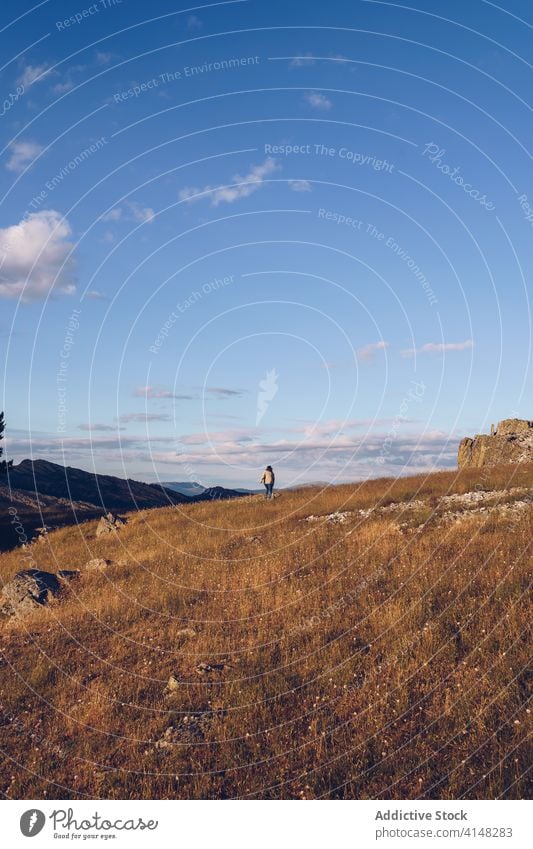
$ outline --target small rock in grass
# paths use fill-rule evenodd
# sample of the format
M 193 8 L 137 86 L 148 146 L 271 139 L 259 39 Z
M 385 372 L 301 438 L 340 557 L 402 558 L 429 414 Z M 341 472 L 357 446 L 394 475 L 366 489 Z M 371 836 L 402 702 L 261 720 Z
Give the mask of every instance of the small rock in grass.
M 105 558 L 94 558 L 88 561 L 87 561 L 84 568 L 88 571 L 103 571 L 113 564 L 113 561 Z
M 181 629 L 177 632 L 176 636 L 179 637 L 192 638 L 196 636 L 196 632 L 193 628 L 189 627 L 188 627 Z

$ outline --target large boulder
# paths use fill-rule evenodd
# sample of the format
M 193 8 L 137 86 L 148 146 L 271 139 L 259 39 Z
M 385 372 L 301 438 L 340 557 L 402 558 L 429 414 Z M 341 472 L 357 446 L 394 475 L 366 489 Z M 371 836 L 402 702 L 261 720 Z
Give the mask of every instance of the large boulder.
M 61 578 L 54 574 L 38 569 L 28 569 L 17 573 L 12 580 L 5 584 L 2 590 L 0 608 L 4 614 L 19 617 L 24 615 L 48 604 L 50 599 L 60 594 L 62 587 Z
M 500 422 L 496 428 L 492 427 L 490 435 L 484 434 L 477 435 L 473 438 L 467 437 L 460 442 L 458 453 L 458 464 L 459 468 L 490 466 L 502 463 L 510 463 L 533 462 L 533 421 L 516 419 L 508 419 Z

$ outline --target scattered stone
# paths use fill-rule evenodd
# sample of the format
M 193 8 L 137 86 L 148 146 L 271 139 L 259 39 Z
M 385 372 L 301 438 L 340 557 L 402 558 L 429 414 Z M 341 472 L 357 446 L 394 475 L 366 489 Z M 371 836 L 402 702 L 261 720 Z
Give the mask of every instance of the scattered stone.
M 62 587 L 60 578 L 56 575 L 39 569 L 29 569 L 18 572 L 3 588 L 1 596 L 2 600 L 0 608 L 3 613 L 17 618 L 49 604 L 51 598 L 56 597 L 60 594 Z
M 206 734 L 213 724 L 216 719 L 224 715 L 224 710 L 208 709 L 177 717 L 173 724 L 167 727 L 161 738 L 155 743 L 154 750 L 167 753 L 176 745 L 190 745 L 203 742 L 205 740 Z
M 211 663 L 201 662 L 196 666 L 196 670 L 198 674 L 205 674 L 216 671 L 217 672 L 223 671 L 224 669 L 228 667 L 228 664 L 223 662 L 215 662 Z
M 85 571 L 104 571 L 112 565 L 113 565 L 113 561 L 105 558 L 94 558 L 88 561 L 87 561 L 84 567 Z
M 415 500 L 408 502 L 392 502 L 385 506 L 372 507 L 365 509 L 360 509 L 357 514 L 363 518 L 368 518 L 372 516 L 384 515 L 399 510 L 403 511 L 420 509 L 429 505 L 425 502 L 416 498 Z
M 96 536 L 99 537 L 116 531 L 127 522 L 126 521 L 110 512 L 107 512 L 100 520 L 96 530 Z
M 180 681 L 178 675 L 173 672 L 170 676 L 164 691 L 164 694 L 167 695 L 174 693 L 179 690 L 180 685 Z
M 196 636 L 196 632 L 193 628 L 189 627 L 188 627 L 181 629 L 177 632 L 176 636 L 179 637 L 192 638 Z
M 306 517 L 305 521 L 309 522 L 322 521 L 326 521 L 332 524 L 341 524 L 345 523 L 352 514 L 352 511 L 337 511 L 333 513 L 326 515 L 313 515 Z

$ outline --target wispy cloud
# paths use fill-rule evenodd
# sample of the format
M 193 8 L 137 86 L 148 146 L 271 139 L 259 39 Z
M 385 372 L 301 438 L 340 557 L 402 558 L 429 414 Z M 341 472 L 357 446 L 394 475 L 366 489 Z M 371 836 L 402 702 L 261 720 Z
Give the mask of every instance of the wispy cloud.
M 122 207 L 118 206 L 113 208 L 99 217 L 101 222 L 116 222 L 120 220 L 125 220 L 136 221 L 140 223 L 150 223 L 154 220 L 155 214 L 154 210 L 150 207 L 144 206 L 138 202 L 128 201 Z
M 305 101 L 313 108 L 318 110 L 325 111 L 329 110 L 333 105 L 331 101 L 326 96 L 321 93 L 314 91 L 310 91 L 312 92 L 307 92 L 304 96 Z
M 21 140 L 19 141 L 14 141 L 9 145 L 10 157 L 5 165 L 7 169 L 14 172 L 22 172 L 35 161 L 44 148 L 36 142 L 27 140 L 25 141 Z
M 292 58 L 289 64 L 289 68 L 296 68 L 312 66 L 316 63 L 312 55 L 308 53 L 303 55 L 299 55 Z
M 166 422 L 171 421 L 171 415 L 161 413 L 134 413 L 128 413 L 120 415 L 117 420 L 122 423 L 140 422 L 142 423 L 159 421 L 162 422 Z
M 50 435 L 37 437 L 32 434 L 25 437 L 11 438 L 8 443 L 10 456 L 23 457 L 31 456 L 36 457 L 42 453 L 46 457 L 58 458 L 60 462 L 72 455 L 86 459 L 88 463 L 92 463 L 95 451 L 118 452 L 117 461 L 124 457 L 124 451 L 129 448 L 143 449 L 153 444 L 175 444 L 176 440 L 175 435 L 148 436 L 147 433 L 131 435 L 117 433 L 116 436 L 59 437 Z
M 377 352 L 386 349 L 389 345 L 388 341 L 381 340 L 375 343 L 371 343 L 357 349 L 356 353 L 358 361 L 365 362 L 372 361 L 375 357 Z
M 69 239 L 72 230 L 66 219 L 56 210 L 44 210 L 37 213 L 33 213 L 15 225 L 0 230 L 0 297 L 14 298 L 21 296 L 23 301 L 30 301 L 45 297 L 51 292 L 71 295 L 75 290 L 73 276 L 72 261 L 69 256 L 73 246 Z
M 192 14 L 187 17 L 187 30 L 192 32 L 201 30 L 203 26 L 202 21 L 196 15 Z
M 118 430 L 124 430 L 116 426 L 100 423 L 83 423 L 78 425 L 78 429 L 83 431 L 90 432 L 115 432 Z
M 38 65 L 33 65 L 29 64 L 25 66 L 16 83 L 27 88 L 37 82 L 44 80 L 51 72 L 51 68 L 45 63 Z
M 122 209 L 119 207 L 115 207 L 110 210 L 102 215 L 99 219 L 104 222 L 117 221 L 122 218 Z
M 73 89 L 75 84 L 73 80 L 68 79 L 64 81 L 57 83 L 52 87 L 52 92 L 57 95 L 63 94 Z
M 103 51 L 101 51 L 96 53 L 95 60 L 98 65 L 107 65 L 111 61 L 112 57 L 112 53 Z
M 311 183 L 307 180 L 289 180 L 288 183 L 289 187 L 292 191 L 299 192 L 311 192 L 312 188 Z
M 462 342 L 440 343 L 427 343 L 418 349 L 415 348 L 405 349 L 401 351 L 402 356 L 407 357 L 412 357 L 416 354 L 431 353 L 442 353 L 467 350 L 473 348 L 473 340 L 466 340 Z
M 216 398 L 222 398 L 241 397 L 246 394 L 246 390 L 239 389 L 235 389 L 219 387 L 207 387 L 205 391 L 207 395 L 210 395 Z
M 440 431 L 398 434 L 383 464 L 383 445 L 390 441 L 390 432 L 382 422 L 376 422 L 376 428 L 369 423 L 353 420 L 349 422 L 334 421 L 308 427 L 302 439 L 280 439 L 275 441 L 253 438 L 253 432 L 244 430 L 182 435 L 179 440 L 186 450 L 179 453 L 179 460 L 196 468 L 218 468 L 222 465 L 239 469 L 249 469 L 262 466 L 266 455 L 274 466 L 282 469 L 285 480 L 291 475 L 305 473 L 310 468 L 315 479 L 317 475 L 331 479 L 339 475 L 353 479 L 369 476 L 378 477 L 387 474 L 398 475 L 454 465 L 456 461 L 456 439 Z M 177 456 L 163 453 L 153 457 L 163 463 L 177 461 Z M 361 426 L 367 431 L 360 435 L 349 431 Z
M 90 290 L 84 294 L 84 298 L 92 300 L 102 300 L 106 301 L 109 300 L 108 296 L 98 290 Z
M 193 394 L 183 395 L 178 395 L 163 386 L 157 385 L 149 385 L 145 386 L 141 386 L 136 388 L 133 393 L 135 397 L 141 397 L 149 400 L 158 399 L 169 399 L 194 400 L 197 396 Z
M 322 422 L 308 422 L 296 427 L 289 428 L 290 433 L 303 434 L 308 438 L 313 436 L 336 437 L 344 434 L 350 431 L 364 429 L 370 430 L 385 426 L 394 422 L 394 419 L 387 418 L 377 419 L 364 418 L 366 419 L 332 419 Z M 412 421 L 406 418 L 401 421 L 406 422 Z
M 142 206 L 141 204 L 134 202 L 127 203 L 127 205 L 133 219 L 134 220 L 141 223 L 150 223 L 154 220 L 155 214 L 153 208 Z
M 279 164 L 271 157 L 267 157 L 262 163 L 251 166 L 247 174 L 233 176 L 229 185 L 206 186 L 202 189 L 189 187 L 180 190 L 178 197 L 182 201 L 189 201 L 198 200 L 207 195 L 210 195 L 211 205 L 215 207 L 222 203 L 232 203 L 242 198 L 247 197 L 259 189 L 268 175 L 280 170 Z
M 248 429 L 234 429 L 232 430 L 208 432 L 203 431 L 198 433 L 184 434 L 179 438 L 179 442 L 184 445 L 206 445 L 210 444 L 225 445 L 241 445 L 253 442 L 254 437 Z
M 134 396 L 145 398 L 150 400 L 157 399 L 200 400 L 201 398 L 224 399 L 241 397 L 247 393 L 247 390 L 238 388 L 218 387 L 206 387 L 203 391 L 197 390 L 184 394 L 176 394 L 166 387 L 159 385 L 138 386 L 134 391 Z
M 234 388 L 222 387 L 207 387 L 203 390 L 195 390 L 189 393 L 181 394 L 177 394 L 165 387 L 160 385 L 138 386 L 133 393 L 135 397 L 141 397 L 150 400 L 170 399 L 183 400 L 199 400 L 203 399 L 222 400 L 232 398 L 241 397 L 247 393 L 247 390 Z

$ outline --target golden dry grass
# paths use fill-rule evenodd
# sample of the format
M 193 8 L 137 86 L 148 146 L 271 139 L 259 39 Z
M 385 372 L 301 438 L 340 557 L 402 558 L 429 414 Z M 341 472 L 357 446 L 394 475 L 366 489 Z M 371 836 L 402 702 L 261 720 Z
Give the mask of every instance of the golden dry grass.
M 0 789 L 8 798 L 520 798 L 526 795 L 528 707 L 529 605 L 533 505 L 514 517 L 489 513 L 441 527 L 431 514 L 441 494 L 533 485 L 533 466 L 484 469 L 284 493 L 270 503 L 254 498 L 135 513 L 117 537 L 95 540 L 95 522 L 60 530 L 27 551 L 17 550 L 0 556 L 0 580 L 5 581 L 21 568 L 78 569 L 91 557 L 104 556 L 117 562 L 104 573 L 82 573 L 64 599 L 20 622 L 6 619 L 0 627 L 0 746 L 3 752 Z M 428 504 L 409 519 L 413 529 L 400 529 L 390 514 L 362 520 L 355 513 L 342 525 L 303 522 L 304 517 L 418 498 Z M 177 729 L 173 746 L 161 751 L 153 745 L 170 725 Z M 172 672 L 181 683 L 170 697 L 162 692 Z M 197 670 L 199 662 L 224 664 L 223 669 Z M 182 717 L 194 731 L 201 716 L 201 731 L 191 740 Z M 195 636 L 179 635 L 184 628 L 194 628 Z

